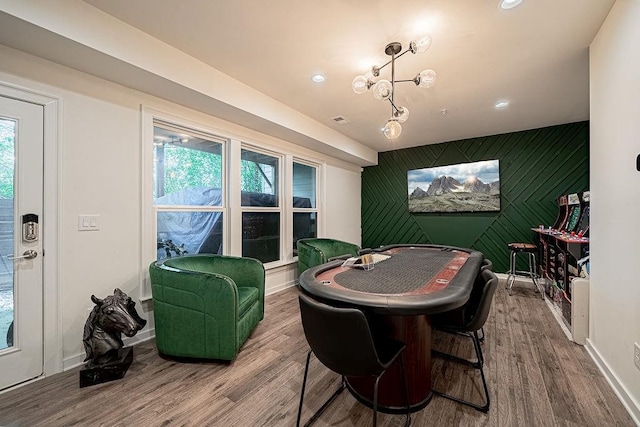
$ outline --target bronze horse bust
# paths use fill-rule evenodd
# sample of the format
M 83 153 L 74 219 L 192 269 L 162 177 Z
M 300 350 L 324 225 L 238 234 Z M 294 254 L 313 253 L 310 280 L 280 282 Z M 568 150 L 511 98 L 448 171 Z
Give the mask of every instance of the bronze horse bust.
M 132 337 L 146 325 L 146 320 L 139 317 L 135 308 L 135 302 L 117 287 L 112 295 L 100 300 L 92 294 L 91 299 L 95 305 L 84 326 L 83 341 L 86 354 L 85 362 L 89 361 L 86 366 L 104 365 L 118 358 L 118 351 L 124 346 L 121 337 L 122 332 L 128 337 Z

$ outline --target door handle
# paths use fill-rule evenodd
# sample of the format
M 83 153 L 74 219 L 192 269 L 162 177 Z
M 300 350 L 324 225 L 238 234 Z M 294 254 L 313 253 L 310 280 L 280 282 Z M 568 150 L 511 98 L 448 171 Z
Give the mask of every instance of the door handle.
M 38 254 L 37 251 L 29 249 L 24 252 L 23 255 L 19 256 L 13 256 L 13 254 L 7 255 L 7 259 L 11 260 L 26 259 L 31 259 L 36 258 Z

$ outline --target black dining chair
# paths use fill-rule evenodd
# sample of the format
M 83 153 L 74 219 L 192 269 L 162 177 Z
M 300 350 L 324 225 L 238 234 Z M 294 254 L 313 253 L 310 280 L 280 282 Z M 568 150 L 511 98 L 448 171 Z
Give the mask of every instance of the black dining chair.
M 361 310 L 353 308 L 340 308 L 327 305 L 301 294 L 299 298 L 301 317 L 305 335 L 310 347 L 307 357 L 296 426 L 300 426 L 304 395 L 311 356 L 312 352 L 320 362 L 329 369 L 341 375 L 342 379 L 340 387 L 334 393 L 306 423 L 305 427 L 313 423 L 346 387 L 346 376 L 363 377 L 361 376 L 375 376 L 373 407 L 373 426 L 376 426 L 378 387 L 380 378 L 394 362 L 399 361 L 404 381 L 404 391 L 407 407 L 405 426 L 409 426 L 411 421 L 408 394 L 407 381 L 404 364 L 404 354 L 405 344 L 392 339 L 373 339 L 367 319 Z
M 487 269 L 493 272 L 494 270 L 492 261 L 486 258 L 485 257 L 480 267 L 480 271 L 486 270 Z M 482 327 L 480 331 L 481 334 L 479 338 L 481 342 L 484 341 L 485 337 L 484 327 Z M 478 280 L 482 280 L 482 279 L 481 275 L 478 275 Z
M 432 355 L 470 366 L 480 371 L 484 391 L 485 405 L 480 405 L 434 390 L 434 393 L 444 397 L 469 406 L 486 413 L 489 409 L 490 403 L 489 393 L 483 368 L 484 362 L 478 331 L 482 329 L 488 317 L 494 294 L 498 284 L 498 278 L 490 269 L 483 269 L 475 283 L 469 300 L 460 308 L 447 312 L 430 316 L 432 327 L 437 330 L 466 336 L 472 338 L 476 354 L 477 360 L 468 360 L 432 349 Z

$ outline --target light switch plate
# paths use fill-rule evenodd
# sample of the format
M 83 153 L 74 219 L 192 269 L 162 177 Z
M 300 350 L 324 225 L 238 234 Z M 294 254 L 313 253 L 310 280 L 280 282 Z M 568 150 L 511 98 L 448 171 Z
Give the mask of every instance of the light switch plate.
M 99 223 L 100 215 L 78 215 L 78 231 L 98 231 L 100 228 Z

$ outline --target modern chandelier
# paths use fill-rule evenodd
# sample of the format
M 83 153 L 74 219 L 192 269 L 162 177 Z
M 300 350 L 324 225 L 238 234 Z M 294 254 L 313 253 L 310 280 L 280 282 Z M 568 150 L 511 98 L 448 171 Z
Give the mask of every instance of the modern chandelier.
M 402 52 L 402 45 L 398 42 L 389 43 L 385 48 L 385 53 L 391 57 L 391 60 L 379 67 L 375 66 L 366 74 L 356 76 L 352 83 L 352 87 L 355 93 L 360 94 L 364 93 L 368 90 L 372 90 L 373 95 L 376 99 L 381 101 L 388 100 L 391 105 L 391 116 L 384 127 L 383 132 L 386 138 L 391 140 L 396 139 L 400 136 L 402 129 L 401 123 L 404 123 L 408 119 L 409 111 L 407 107 L 401 106 L 397 106 L 394 102 L 395 87 L 396 83 L 409 82 L 413 82 L 417 86 L 424 88 L 429 88 L 435 85 L 436 79 L 436 73 L 431 69 L 427 69 L 416 75 L 413 79 L 395 80 L 395 61 L 408 52 L 415 54 L 424 52 L 429 49 L 431 43 L 431 39 L 428 35 L 418 40 L 410 42 L 409 46 L 406 50 Z M 391 80 L 382 79 L 374 80 L 380 76 L 380 71 L 391 63 Z

